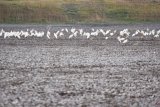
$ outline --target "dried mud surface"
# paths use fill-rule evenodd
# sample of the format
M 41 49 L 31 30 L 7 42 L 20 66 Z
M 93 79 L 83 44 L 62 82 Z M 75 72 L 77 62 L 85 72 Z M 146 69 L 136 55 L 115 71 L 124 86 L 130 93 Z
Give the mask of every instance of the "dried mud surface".
M 0 42 L 0 107 L 160 107 L 160 41 L 149 40 L 147 41 L 136 40 L 124 45 L 123 44 L 115 43 L 115 39 L 106 41 L 104 40 L 56 40 L 39 39 L 35 38 L 31 39 L 26 39 L 19 40 L 14 38 L 5 40 L 1 37 Z

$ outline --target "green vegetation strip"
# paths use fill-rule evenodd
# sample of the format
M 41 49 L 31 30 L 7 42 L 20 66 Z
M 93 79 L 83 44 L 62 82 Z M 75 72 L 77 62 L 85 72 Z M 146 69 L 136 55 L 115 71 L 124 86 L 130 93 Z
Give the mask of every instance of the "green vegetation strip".
M 124 22 L 160 22 L 160 2 L 155 0 L 148 0 L 141 2 L 137 0 L 1 0 L 0 3 L 0 23 L 107 23 L 111 22 L 115 23 Z

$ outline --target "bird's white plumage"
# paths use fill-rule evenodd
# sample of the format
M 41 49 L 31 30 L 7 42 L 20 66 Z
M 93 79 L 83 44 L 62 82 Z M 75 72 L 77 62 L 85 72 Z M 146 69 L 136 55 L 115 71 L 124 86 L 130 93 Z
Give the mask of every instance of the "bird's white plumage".
M 50 30 L 49 32 L 48 30 L 46 35 L 49 40 L 50 38 L 50 34 L 51 36 Z

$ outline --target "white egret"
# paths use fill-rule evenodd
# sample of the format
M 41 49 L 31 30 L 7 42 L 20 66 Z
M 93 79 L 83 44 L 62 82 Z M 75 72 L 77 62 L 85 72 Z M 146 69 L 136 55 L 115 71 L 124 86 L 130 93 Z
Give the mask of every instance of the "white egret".
M 124 29 L 123 31 L 120 31 L 120 35 L 123 36 L 128 36 L 126 37 L 130 36 L 130 33 L 128 29 Z
M 65 28 L 65 31 L 68 33 L 69 32 L 67 28 Z
M 77 30 L 74 28 L 72 28 L 71 31 L 73 33 Z
M 69 37 L 69 39 L 73 37 L 74 35 L 75 34 L 71 34 Z
M 64 30 L 65 29 L 61 29 L 62 33 Z
M 84 31 L 82 30 L 84 29 L 79 29 L 79 32 L 82 37 Z
M 4 37 L 4 38 L 13 36 L 19 38 L 20 40 L 21 36 L 21 32 L 17 31 L 13 31 L 11 30 L 10 32 L 5 32 Z
M 83 36 L 87 36 L 87 39 L 90 38 L 91 34 L 87 32 L 84 32 Z
M 132 37 L 136 36 L 136 35 L 141 31 L 137 30 L 136 31 L 133 35 L 132 33 Z
M 125 43 L 124 44 L 128 42 L 128 40 L 126 39 L 121 43 Z
M 114 32 L 110 33 L 110 36 L 112 36 L 118 31 L 114 30 Z M 109 33 L 109 32 L 108 31 L 108 33 Z
M 69 39 L 73 37 L 73 36 L 76 37 L 78 33 L 78 31 L 76 31 L 70 35 L 69 38 Z
M 98 30 L 105 36 L 112 30 L 107 30 L 106 32 L 102 29 Z
M 160 30 L 159 31 L 158 30 L 156 34 L 157 35 L 153 36 L 157 38 L 158 36 L 159 38 Z
M 50 38 L 50 34 L 51 36 L 50 30 L 49 32 L 48 30 L 46 35 L 49 40 Z
M 31 30 L 30 31 L 30 35 L 28 36 L 37 36 L 35 34 L 35 30 L 33 29 Z
M 153 37 L 158 38 L 160 36 L 157 34 Z
M 127 38 L 123 38 L 119 36 L 117 38 L 119 42 L 121 42 L 125 40 Z
M 98 35 L 100 31 L 97 29 L 96 31 L 92 32 L 91 33 L 92 36 L 98 36 Z
M 27 31 L 21 31 L 21 35 L 25 37 L 29 36 L 29 33 L 27 28 Z
M 153 35 L 155 35 L 156 31 L 155 33 L 155 30 L 152 30 L 151 33 Z
M 6 38 L 11 36 L 11 33 L 9 32 L 4 32 L 4 39 L 6 39 Z
M 2 29 L 0 33 L 0 37 L 1 36 L 3 35 L 5 31 Z
M 61 31 L 59 35 L 60 37 L 65 35 L 64 34 L 63 32 L 62 32 Z
M 54 33 L 55 38 L 57 39 L 58 37 L 58 33 L 59 35 L 60 31 L 56 31 L 58 32 Z
M 106 36 L 105 39 L 107 40 L 109 37 Z
M 38 37 L 43 37 L 45 33 L 42 31 L 40 32 L 36 32 L 35 36 L 36 35 Z M 50 36 L 50 35 L 49 34 L 49 36 Z

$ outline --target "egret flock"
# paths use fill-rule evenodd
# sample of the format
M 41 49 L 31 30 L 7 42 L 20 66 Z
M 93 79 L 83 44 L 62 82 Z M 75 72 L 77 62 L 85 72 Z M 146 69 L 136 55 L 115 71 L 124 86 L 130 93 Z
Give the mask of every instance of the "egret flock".
M 148 36 L 152 36 L 156 38 L 158 38 L 160 35 L 160 30 L 151 29 L 151 30 L 147 28 L 146 30 L 135 30 L 134 32 L 128 29 L 124 29 L 120 31 L 108 29 L 106 30 L 100 28 L 100 29 L 91 28 L 89 31 L 85 31 L 84 29 L 70 28 L 71 29 L 65 28 L 61 29 L 57 31 L 55 31 L 54 30 L 53 35 L 49 30 L 45 32 L 43 31 L 38 31 L 34 29 L 29 29 L 18 31 L 10 30 L 12 31 L 6 31 L 3 29 L 1 29 L 0 33 L 0 37 L 3 37 L 5 39 L 12 37 L 17 37 L 15 38 L 21 39 L 23 37 L 41 37 L 45 37 L 45 36 L 49 39 L 53 38 L 57 39 L 65 36 L 66 38 L 70 39 L 78 37 L 86 37 L 84 38 L 89 39 L 90 37 L 94 37 L 102 35 L 106 40 L 115 35 L 117 39 L 120 43 L 124 43 L 124 44 L 128 42 L 130 40 L 127 38 L 132 37 L 138 36 L 140 35 L 144 37 Z

